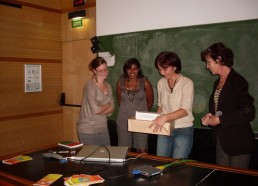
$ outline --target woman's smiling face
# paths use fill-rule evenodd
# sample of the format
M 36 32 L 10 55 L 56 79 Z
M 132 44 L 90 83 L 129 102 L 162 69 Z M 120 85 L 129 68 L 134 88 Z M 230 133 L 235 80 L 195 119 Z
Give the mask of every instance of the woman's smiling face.
M 174 75 L 175 73 L 176 67 L 169 66 L 165 68 L 158 65 L 158 69 L 160 74 L 166 79 L 168 79 Z
M 127 74 L 129 78 L 129 79 L 133 79 L 138 77 L 139 67 L 138 69 L 137 65 L 133 64 L 132 65 L 131 67 L 127 69 Z
M 103 64 L 99 66 L 94 70 L 98 78 L 104 79 L 103 80 L 107 78 L 108 74 L 108 71 L 107 64 L 103 63 L 105 64 Z

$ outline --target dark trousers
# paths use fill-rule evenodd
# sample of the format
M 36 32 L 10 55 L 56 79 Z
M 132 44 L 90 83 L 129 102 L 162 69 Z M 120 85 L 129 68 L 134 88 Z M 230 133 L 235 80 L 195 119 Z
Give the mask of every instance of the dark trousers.
M 227 166 L 237 168 L 248 169 L 249 167 L 249 163 L 251 154 L 243 154 L 234 156 L 230 156 L 223 151 L 223 148 L 222 150 L 218 137 L 216 140 L 216 164 L 223 166 Z

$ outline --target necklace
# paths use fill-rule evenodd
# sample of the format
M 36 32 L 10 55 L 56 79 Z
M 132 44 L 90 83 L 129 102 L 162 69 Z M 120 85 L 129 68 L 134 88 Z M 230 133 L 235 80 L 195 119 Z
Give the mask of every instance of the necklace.
M 134 99 L 134 97 L 136 90 L 138 82 L 138 78 L 137 81 L 135 84 L 135 85 L 134 89 L 129 89 L 129 79 L 127 79 L 126 84 L 126 90 L 128 99 L 131 103 Z M 131 94 L 132 92 L 132 96 Z
M 173 91 L 173 90 L 176 84 L 179 77 L 179 75 L 174 82 L 173 85 L 174 86 L 171 86 L 169 80 L 167 80 L 169 88 L 170 88 L 170 92 L 172 95 Z

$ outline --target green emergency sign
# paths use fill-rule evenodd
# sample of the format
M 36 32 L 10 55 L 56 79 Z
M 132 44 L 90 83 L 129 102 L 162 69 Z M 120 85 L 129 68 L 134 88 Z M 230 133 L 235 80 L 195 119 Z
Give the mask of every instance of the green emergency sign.
M 72 20 L 72 28 L 80 27 L 84 25 L 83 24 L 82 19 L 75 19 L 77 20 Z

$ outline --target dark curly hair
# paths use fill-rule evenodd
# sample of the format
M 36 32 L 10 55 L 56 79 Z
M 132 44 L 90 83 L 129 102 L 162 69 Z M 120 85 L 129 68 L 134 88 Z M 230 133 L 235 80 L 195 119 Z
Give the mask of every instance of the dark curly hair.
M 233 58 L 234 58 L 234 54 L 231 49 L 227 47 L 221 42 L 216 42 L 218 43 L 215 43 L 210 46 L 205 50 L 200 53 L 202 62 L 203 61 L 206 62 L 206 57 L 209 56 L 215 61 L 216 60 L 220 57 L 221 57 L 221 61 L 220 64 L 228 67 L 232 67 L 234 63 Z

